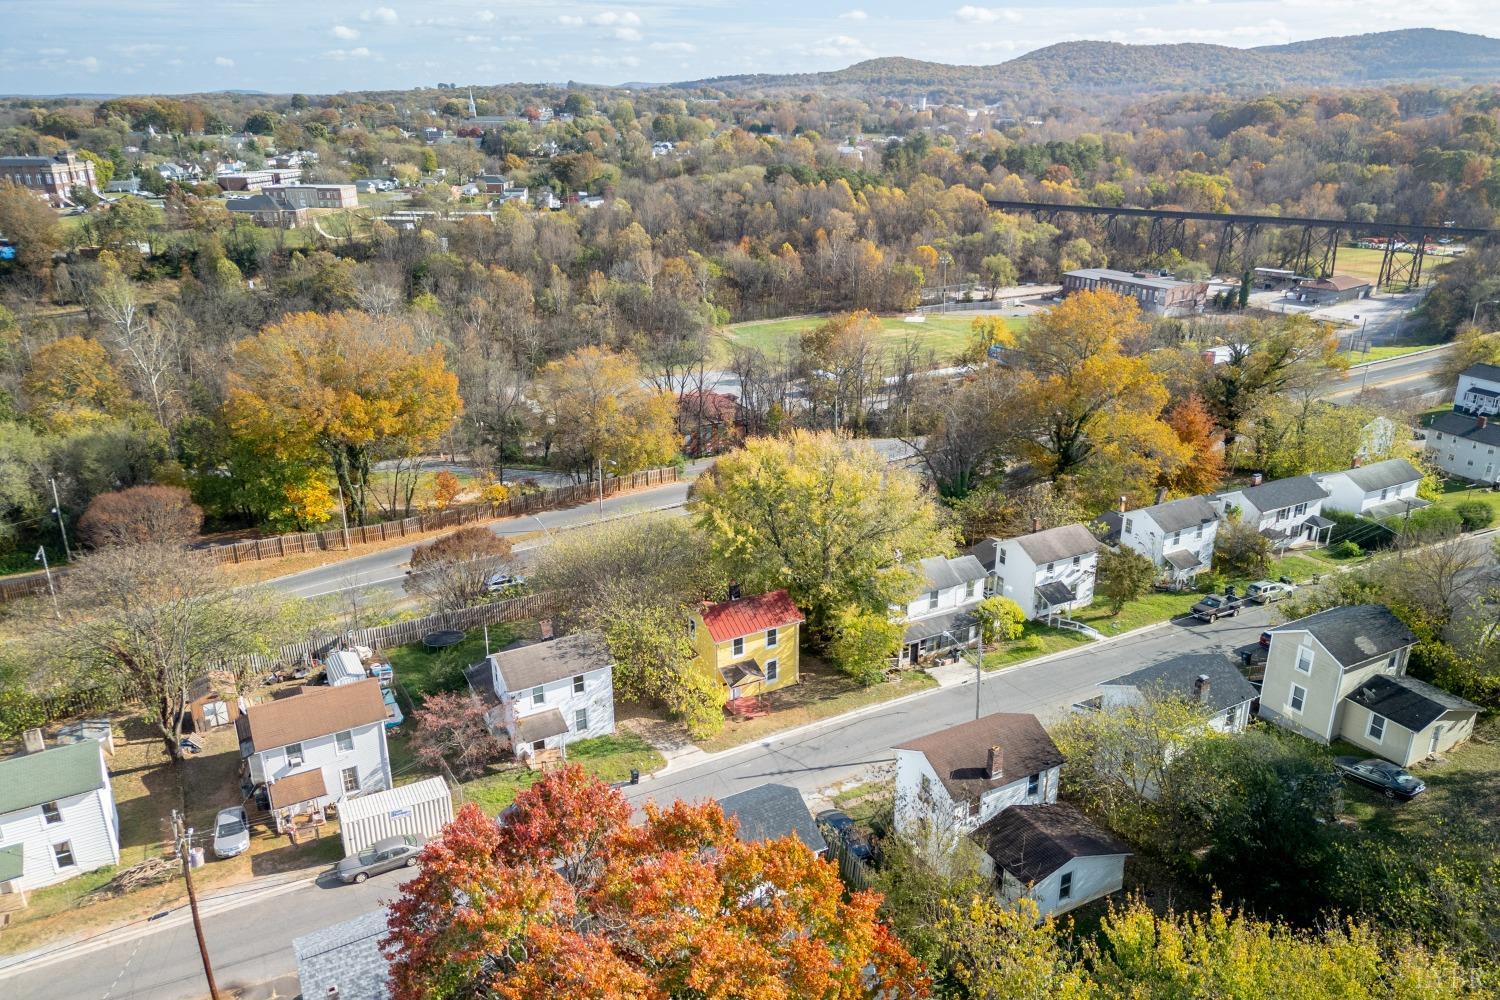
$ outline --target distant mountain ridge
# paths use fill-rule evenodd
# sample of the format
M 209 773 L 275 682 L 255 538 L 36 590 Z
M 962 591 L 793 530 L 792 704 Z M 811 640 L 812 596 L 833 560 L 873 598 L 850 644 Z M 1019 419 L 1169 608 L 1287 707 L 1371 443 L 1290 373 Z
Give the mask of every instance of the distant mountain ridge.
M 836 71 L 805 74 L 764 74 L 720 77 L 674 85 L 678 87 L 711 87 L 728 91 L 820 88 L 877 91 L 883 94 L 910 95 L 928 91 L 993 95 L 993 99 L 1037 93 L 1127 95 L 1187 91 L 1266 91 L 1305 86 L 1365 86 L 1424 81 L 1480 82 L 1500 81 L 1500 38 L 1439 29 L 1410 29 L 1243 49 L 1202 43 L 1142 45 L 1100 41 L 1073 41 L 1051 45 L 993 66 L 950 65 L 899 57 L 873 58 Z

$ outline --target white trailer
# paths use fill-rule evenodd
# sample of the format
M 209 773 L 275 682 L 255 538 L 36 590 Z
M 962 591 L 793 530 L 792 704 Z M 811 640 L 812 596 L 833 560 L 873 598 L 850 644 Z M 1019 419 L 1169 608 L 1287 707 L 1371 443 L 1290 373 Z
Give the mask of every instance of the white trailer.
M 426 841 L 440 836 L 445 825 L 453 819 L 452 793 L 442 778 L 435 777 L 339 802 L 340 824 L 345 856 L 354 856 L 382 839 L 398 836 L 414 836 Z

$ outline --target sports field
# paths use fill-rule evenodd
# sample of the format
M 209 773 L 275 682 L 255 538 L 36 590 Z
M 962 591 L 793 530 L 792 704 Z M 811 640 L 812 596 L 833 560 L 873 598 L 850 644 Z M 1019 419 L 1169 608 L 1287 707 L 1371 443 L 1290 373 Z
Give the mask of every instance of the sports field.
M 909 338 L 916 338 L 923 347 L 933 350 L 941 361 L 948 361 L 961 351 L 966 342 L 974 314 L 925 315 L 920 322 L 910 322 L 901 314 L 878 317 L 882 329 L 881 342 L 894 346 Z M 733 324 L 724 330 L 723 354 L 727 355 L 729 345 L 745 345 L 769 352 L 789 346 L 803 334 L 826 320 L 828 315 L 809 315 L 796 317 Z M 1001 317 L 1013 330 L 1025 325 L 1025 318 Z
M 1336 272 L 1365 279 L 1373 283 L 1378 280 L 1384 251 L 1342 245 L 1338 248 Z M 1424 284 L 1434 279 L 1438 270 L 1450 263 L 1453 258 L 1429 255 L 1424 258 L 1423 275 Z M 1403 262 L 1408 258 L 1402 257 L 1399 261 Z

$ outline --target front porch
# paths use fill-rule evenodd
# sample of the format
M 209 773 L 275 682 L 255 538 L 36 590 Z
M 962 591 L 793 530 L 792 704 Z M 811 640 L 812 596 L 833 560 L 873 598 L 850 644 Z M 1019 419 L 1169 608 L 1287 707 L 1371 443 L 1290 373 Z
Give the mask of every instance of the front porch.
M 912 622 L 906 628 L 898 661 L 899 666 L 909 666 L 921 663 L 954 647 L 972 643 L 978 635 L 979 623 L 971 608 L 961 608 L 947 614 L 937 615 Z

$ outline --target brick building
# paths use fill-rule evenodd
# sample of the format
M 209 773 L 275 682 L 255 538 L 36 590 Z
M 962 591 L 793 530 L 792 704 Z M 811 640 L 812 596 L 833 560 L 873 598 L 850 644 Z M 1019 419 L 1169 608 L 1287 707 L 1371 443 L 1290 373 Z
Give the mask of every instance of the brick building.
M 30 189 L 43 196 L 55 209 L 74 205 L 73 190 L 80 187 L 93 191 L 97 189 L 93 163 L 69 151 L 52 156 L 16 156 L 0 157 L 0 185 L 9 182 Z
M 1133 273 L 1101 268 L 1089 268 L 1066 272 L 1063 277 L 1063 295 L 1086 290 L 1107 289 L 1136 300 L 1142 311 L 1162 315 L 1183 315 L 1202 311 L 1208 299 L 1208 283 L 1182 280 L 1139 272 Z

